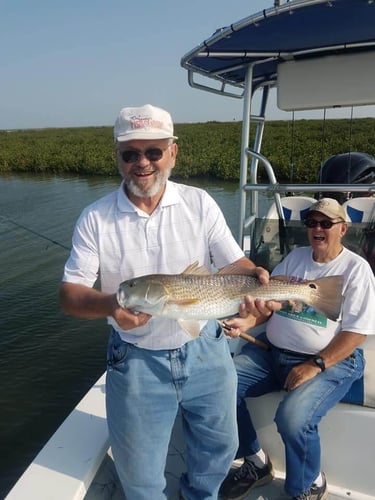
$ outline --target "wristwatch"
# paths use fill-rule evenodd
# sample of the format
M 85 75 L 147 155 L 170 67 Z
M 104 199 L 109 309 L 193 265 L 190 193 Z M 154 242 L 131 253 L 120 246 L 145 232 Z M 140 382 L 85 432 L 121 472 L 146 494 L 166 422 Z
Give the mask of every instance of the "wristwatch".
M 326 369 L 324 360 L 320 355 L 316 355 L 312 357 L 314 363 L 320 368 L 322 372 Z

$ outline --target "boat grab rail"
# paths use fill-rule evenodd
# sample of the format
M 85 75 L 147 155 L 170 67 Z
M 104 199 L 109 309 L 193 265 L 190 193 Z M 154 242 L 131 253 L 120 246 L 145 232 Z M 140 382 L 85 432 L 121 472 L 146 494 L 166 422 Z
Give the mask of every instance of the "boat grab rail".
M 250 184 L 246 183 L 242 188 L 246 191 L 267 191 L 275 193 L 286 192 L 298 192 L 331 191 L 370 192 L 375 194 L 375 184 L 341 183 L 336 183 L 324 184 L 316 183 L 282 184 L 277 181 L 273 168 L 269 160 L 262 154 L 252 149 L 248 148 L 245 150 L 247 155 L 261 161 L 265 168 L 266 173 L 270 182 L 266 184 L 257 184 L 258 166 L 259 166 L 258 161 L 251 161 L 250 178 Z M 276 203 L 279 215 L 283 218 L 281 201 L 279 208 Z
M 243 187 L 243 191 L 257 191 L 258 183 L 257 185 L 257 180 L 259 161 L 262 163 L 268 176 L 270 189 L 274 194 L 275 203 L 279 219 L 285 223 L 285 219 L 280 195 L 277 189 L 278 183 L 272 166 L 269 160 L 263 155 L 261 153 L 247 147 L 245 150 L 246 155 L 252 159 L 250 170 L 250 185 L 252 189 L 246 189 L 250 186 L 246 183 Z M 250 217 L 245 219 L 244 224 L 244 228 L 246 228 L 252 224 L 257 216 L 256 211 L 257 201 L 252 198 L 251 203 L 252 208 Z
M 375 184 L 370 185 L 362 184 L 312 184 L 283 184 L 278 183 L 274 184 L 248 184 L 242 187 L 244 191 L 267 191 L 272 193 L 291 192 L 313 192 L 318 190 L 324 192 L 341 191 L 360 192 L 367 193 L 367 192 L 375 194 Z

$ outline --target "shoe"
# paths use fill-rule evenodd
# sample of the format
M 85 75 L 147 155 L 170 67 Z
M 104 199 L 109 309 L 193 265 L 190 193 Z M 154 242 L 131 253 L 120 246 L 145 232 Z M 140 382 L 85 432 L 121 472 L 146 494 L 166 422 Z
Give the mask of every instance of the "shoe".
M 274 477 L 273 468 L 269 458 L 267 456 L 267 462 L 264 467 L 260 468 L 256 466 L 251 462 L 245 460 L 239 468 L 232 468 L 228 475 L 221 485 L 219 493 L 222 500 L 239 500 L 245 498 L 251 489 L 268 483 L 272 481 Z
M 325 500 L 328 496 L 328 491 L 325 474 L 322 471 L 322 474 L 323 482 L 321 486 L 317 486 L 317 485 L 313 483 L 309 490 L 300 495 L 293 497 L 294 500 Z

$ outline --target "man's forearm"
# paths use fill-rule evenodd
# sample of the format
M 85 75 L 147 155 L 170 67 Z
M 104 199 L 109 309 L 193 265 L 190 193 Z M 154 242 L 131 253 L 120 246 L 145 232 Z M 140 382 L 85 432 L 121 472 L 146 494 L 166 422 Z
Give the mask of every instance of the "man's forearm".
M 362 335 L 357 333 L 342 331 L 334 338 L 326 348 L 321 350 L 319 354 L 323 357 L 327 368 L 334 365 L 347 357 L 358 347 L 365 341 L 367 335 Z
M 64 312 L 70 315 L 83 319 L 97 319 L 111 316 L 118 305 L 114 294 L 107 294 L 98 290 L 78 284 L 63 282 L 60 288 L 60 303 Z

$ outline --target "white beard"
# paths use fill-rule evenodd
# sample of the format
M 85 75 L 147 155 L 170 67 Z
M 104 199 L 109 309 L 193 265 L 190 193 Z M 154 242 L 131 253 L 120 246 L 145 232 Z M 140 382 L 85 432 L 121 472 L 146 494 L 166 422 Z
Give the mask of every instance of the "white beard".
M 125 183 L 128 190 L 130 192 L 135 196 L 140 198 L 147 197 L 152 197 L 158 194 L 163 188 L 166 182 L 170 176 L 172 169 L 168 169 L 162 173 L 159 171 L 156 172 L 156 176 L 154 184 L 148 189 L 143 189 L 136 184 L 133 179 L 124 177 Z

